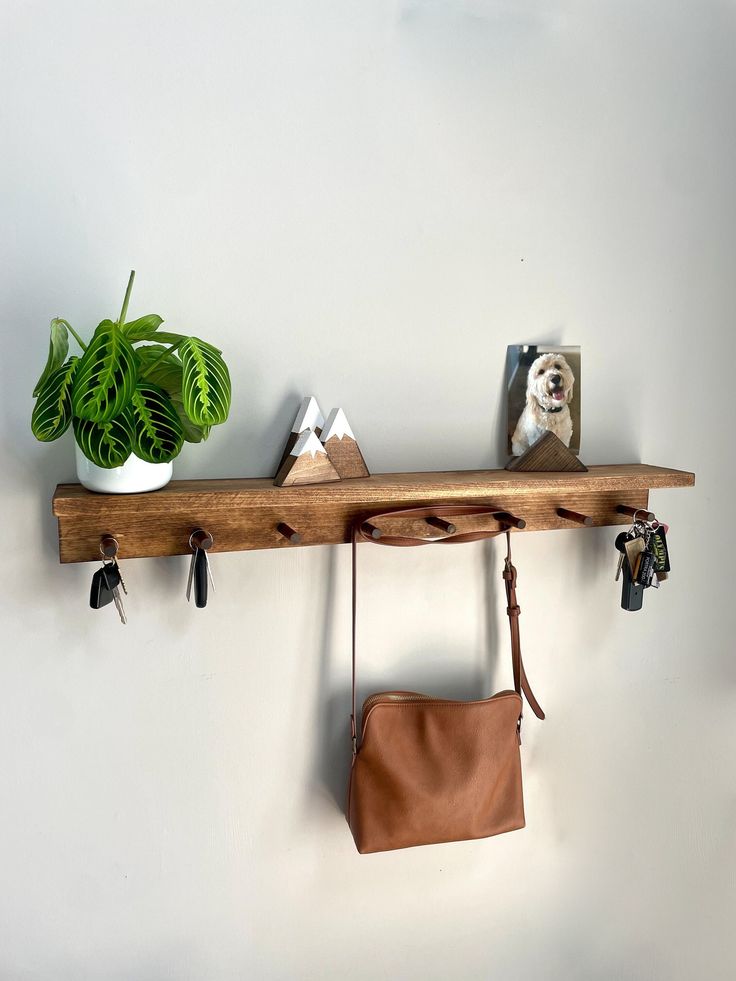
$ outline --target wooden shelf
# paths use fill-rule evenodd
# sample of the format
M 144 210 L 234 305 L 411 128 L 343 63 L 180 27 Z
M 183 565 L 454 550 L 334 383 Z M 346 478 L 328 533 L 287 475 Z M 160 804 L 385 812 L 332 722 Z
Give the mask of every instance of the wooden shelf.
M 66 563 L 100 559 L 99 542 L 104 534 L 113 534 L 120 544 L 120 558 L 189 554 L 188 538 L 195 528 L 204 528 L 214 537 L 213 551 L 233 551 L 348 542 L 352 522 L 386 510 L 425 503 L 488 503 L 498 510 L 508 510 L 527 521 L 525 531 L 581 527 L 556 514 L 559 507 L 591 516 L 594 526 L 626 524 L 631 520 L 615 511 L 619 504 L 647 509 L 650 489 L 694 486 L 693 473 L 639 464 L 590 467 L 587 473 L 513 472 L 507 470 L 378 474 L 364 478 L 315 485 L 277 488 L 270 479 L 174 480 L 162 489 L 148 494 L 111 495 L 91 493 L 77 484 L 58 485 L 53 500 L 53 512 L 59 523 L 60 560 Z M 302 536 L 296 546 L 277 529 L 282 522 Z M 470 530 L 478 519 L 457 519 L 458 530 Z M 423 535 L 443 537 L 437 530 L 423 527 Z

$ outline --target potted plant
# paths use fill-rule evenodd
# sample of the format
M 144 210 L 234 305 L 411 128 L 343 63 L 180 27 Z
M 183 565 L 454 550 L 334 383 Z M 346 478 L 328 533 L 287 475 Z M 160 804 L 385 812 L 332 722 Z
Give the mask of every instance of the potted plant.
M 231 381 L 220 350 L 198 338 L 160 330 L 162 318 L 154 313 L 126 321 L 135 272 L 131 272 L 119 319 L 101 321 L 87 345 L 66 319 L 52 319 L 48 361 L 33 393 L 36 399 L 31 422 L 32 433 L 44 443 L 56 440 L 72 425 L 75 436 L 77 471 L 80 482 L 91 490 L 110 493 L 131 493 L 158 489 L 171 479 L 173 459 L 180 453 L 184 442 L 200 442 L 208 437 L 211 427 L 227 420 L 231 401 Z M 70 333 L 80 347 L 82 356 L 68 356 Z

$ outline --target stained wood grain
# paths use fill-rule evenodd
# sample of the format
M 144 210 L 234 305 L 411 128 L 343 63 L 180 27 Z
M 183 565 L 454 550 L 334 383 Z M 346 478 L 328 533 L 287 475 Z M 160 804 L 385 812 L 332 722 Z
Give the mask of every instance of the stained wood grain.
M 590 516 L 596 526 L 627 524 L 630 518 L 615 511 L 619 503 L 641 508 L 648 507 L 648 489 L 693 486 L 693 473 L 638 464 L 590 467 L 587 473 L 518 473 L 504 470 L 381 474 L 317 485 L 278 488 L 267 478 L 175 481 L 150 494 L 106 495 L 91 493 L 77 484 L 59 485 L 53 499 L 53 512 L 59 520 L 60 559 L 63 563 L 98 560 L 101 535 L 113 534 L 120 544 L 119 558 L 189 554 L 188 537 L 194 529 L 204 527 L 214 536 L 213 552 L 285 547 L 294 547 L 277 528 L 283 522 L 301 533 L 301 546 L 347 542 L 352 521 L 391 509 L 422 503 L 489 503 L 499 510 L 508 510 L 527 521 L 524 532 L 578 527 L 556 514 L 558 507 Z M 422 533 L 433 532 L 421 521 Z M 457 519 L 458 530 L 466 527 Z
M 289 455 L 275 477 L 273 482 L 275 486 L 280 487 L 307 485 L 340 480 L 339 475 L 325 451 L 313 457 L 308 453 L 299 456 Z
M 549 431 L 543 435 L 519 457 L 514 457 L 506 464 L 506 469 L 512 471 L 526 471 L 584 472 L 588 469 L 553 432 Z
M 330 460 L 341 479 L 364 478 L 369 476 L 369 472 L 357 442 L 346 434 L 342 439 L 336 436 L 331 437 L 323 444 Z

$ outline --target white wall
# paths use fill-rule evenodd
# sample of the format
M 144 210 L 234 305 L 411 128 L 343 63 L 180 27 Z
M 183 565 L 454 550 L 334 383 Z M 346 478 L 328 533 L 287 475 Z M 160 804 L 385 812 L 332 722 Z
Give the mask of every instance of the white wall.
M 729 2 L 450 0 L 123 3 L 8 0 L 2 7 L 0 168 L 3 349 L 3 650 L 0 661 L 0 979 L 428 979 L 731 979 L 734 975 L 734 814 L 733 391 L 727 386 L 734 305 L 736 12 Z M 30 391 L 45 355 L 48 319 L 60 313 L 85 332 L 116 311 L 131 267 L 139 271 L 131 310 L 164 314 L 172 328 L 201 333 L 225 349 L 235 381 L 233 419 L 203 447 L 187 447 L 176 466 L 178 476 L 233 476 L 271 473 L 300 395 L 314 392 L 325 409 L 343 403 L 373 470 L 493 467 L 502 461 L 504 352 L 509 342 L 550 340 L 584 346 L 583 458 L 589 463 L 643 461 L 697 471 L 696 489 L 654 492 L 652 506 L 671 523 L 672 578 L 637 616 L 619 611 L 612 529 L 517 537 L 526 665 L 549 719 L 527 721 L 524 751 L 527 829 L 499 839 L 359 858 L 341 812 L 347 764 L 348 555 L 345 547 L 216 556 L 217 593 L 204 613 L 185 606 L 186 559 L 128 561 L 129 627 L 86 609 L 90 566 L 58 566 L 50 498 L 56 482 L 73 479 L 72 438 L 42 447 L 29 434 Z M 362 689 L 408 685 L 471 696 L 508 685 L 509 672 L 497 543 L 452 551 L 366 550 L 363 557 Z

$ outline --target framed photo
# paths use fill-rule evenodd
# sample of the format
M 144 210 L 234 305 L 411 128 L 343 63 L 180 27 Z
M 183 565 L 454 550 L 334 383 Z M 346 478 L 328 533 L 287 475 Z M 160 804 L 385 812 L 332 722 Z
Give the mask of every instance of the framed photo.
M 581 427 L 580 396 L 581 355 L 579 346 L 509 345 L 507 352 L 508 453 L 519 457 L 547 431 L 552 431 L 577 456 L 580 451 L 580 431 Z

